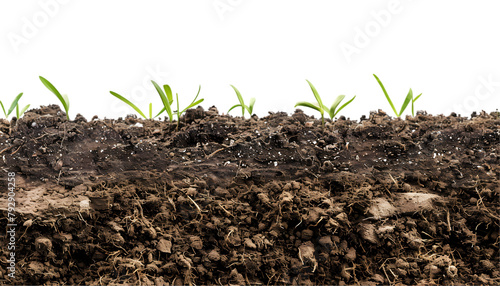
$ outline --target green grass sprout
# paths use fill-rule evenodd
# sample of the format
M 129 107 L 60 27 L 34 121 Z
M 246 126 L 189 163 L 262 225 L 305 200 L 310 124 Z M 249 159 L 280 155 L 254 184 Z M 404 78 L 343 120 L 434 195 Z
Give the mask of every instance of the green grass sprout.
M 235 86 L 231 85 L 231 86 L 235 91 L 237 96 L 240 103 L 233 106 L 229 109 L 227 113 L 228 113 L 233 109 L 239 107 L 243 108 L 242 109 L 242 116 L 244 119 L 245 109 L 249 114 L 249 116 L 252 116 L 254 104 L 255 104 L 255 98 L 251 98 L 249 102 L 249 106 L 245 105 L 243 98 L 241 94 L 237 88 Z
M 164 108 L 167 113 L 170 122 L 172 122 L 173 116 L 173 114 L 171 106 L 173 103 L 173 98 L 171 88 L 167 85 L 163 85 L 164 91 L 160 88 L 160 87 L 156 82 L 152 80 L 152 82 L 160 97 L 164 106 Z
M 201 85 L 200 85 L 196 96 L 191 103 L 186 108 L 181 111 L 180 111 L 178 95 L 176 92 L 177 112 L 176 110 L 177 118 L 177 130 L 179 127 L 180 118 L 185 111 L 195 106 L 204 101 L 204 99 L 202 98 L 196 101 L 196 100 L 198 97 L 201 90 Z
M 3 111 L 6 118 L 7 119 L 9 115 L 13 112 L 14 109 L 16 109 L 16 118 L 19 119 L 25 111 L 29 108 L 30 104 L 26 105 L 25 107 L 20 110 L 19 109 L 19 103 L 18 103 L 21 98 L 23 94 L 23 93 L 18 94 L 16 97 L 11 104 L 11 105 L 6 113 L 6 111 L 4 107 L 4 105 L 1 100 L 0 103 L 1 106 Z
M 44 78 L 40 76 L 39 77 L 42 82 L 51 92 L 55 94 L 62 104 L 65 110 L 67 119 L 68 121 L 70 120 L 69 115 L 69 109 L 70 105 L 69 100 L 66 94 L 62 95 L 61 94 L 49 81 Z
M 322 100 L 313 84 L 310 81 L 306 80 L 308 83 L 315 97 L 317 103 L 303 102 L 298 102 L 294 107 L 301 106 L 311 108 L 320 112 L 322 120 L 322 127 L 324 130 L 324 114 L 326 110 L 331 120 L 344 108 L 354 100 L 356 96 L 355 96 L 345 103 L 339 108 L 337 108 L 342 101 L 345 97 L 345 95 L 339 95 L 334 101 L 331 107 L 329 108 L 323 104 Z
M 130 106 L 131 107 L 136 111 L 145 119 L 153 119 L 157 117 L 166 110 L 164 108 L 157 114 L 153 117 L 153 114 L 152 109 L 153 111 L 152 103 L 149 104 L 149 117 L 146 116 L 137 106 L 127 99 L 116 92 L 110 91 L 111 94 Z
M 381 87 L 384 93 L 386 98 L 397 117 L 401 117 L 401 116 L 408 105 L 411 101 L 412 111 L 412 116 L 414 116 L 414 105 L 415 101 L 419 99 L 422 94 L 422 93 L 418 95 L 418 96 L 414 98 L 412 89 L 410 88 L 409 92 L 406 97 L 404 102 L 399 112 L 398 113 L 396 109 L 384 86 L 378 77 L 374 74 L 373 75 Z
M 417 96 L 418 97 L 412 98 L 411 104 L 412 106 L 412 116 L 415 116 L 414 104 L 416 100 L 417 100 L 421 97 L 422 93 Z
M 186 108 L 181 111 L 179 105 L 178 95 L 176 92 L 176 101 L 177 109 L 176 111 L 172 111 L 173 98 L 173 94 L 171 89 L 169 85 L 163 85 L 163 91 L 156 82 L 152 81 L 152 82 L 156 89 L 164 105 L 164 108 L 168 114 L 169 120 L 171 123 L 175 112 L 177 116 L 177 125 L 176 129 L 178 130 L 181 115 L 189 109 L 195 106 L 204 101 L 204 98 L 197 100 L 201 90 L 201 84 L 199 87 L 198 92 L 196 96 L 193 100 Z
M 19 119 L 26 111 L 30 106 L 30 104 L 26 105 L 25 107 L 20 110 L 19 108 L 19 104 L 17 104 L 16 107 L 16 118 Z

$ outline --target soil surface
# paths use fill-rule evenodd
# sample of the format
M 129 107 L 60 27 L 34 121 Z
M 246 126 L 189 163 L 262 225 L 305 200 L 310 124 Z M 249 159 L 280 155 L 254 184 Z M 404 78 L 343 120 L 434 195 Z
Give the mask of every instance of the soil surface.
M 356 121 L 341 118 L 333 122 L 328 120 L 323 131 L 320 121 L 298 110 L 292 115 L 273 113 L 263 118 L 244 118 L 220 115 L 214 106 L 207 111 L 200 107 L 188 110 L 177 131 L 175 123 L 137 119 L 131 116 L 118 120 L 94 118 L 88 121 L 80 115 L 69 123 L 57 105 L 28 111 L 21 120 L 0 122 L 0 163 L 3 171 L 0 195 L 0 228 L 7 230 L 8 172 L 16 172 L 16 279 L 8 279 L 9 254 L 6 231 L 0 232 L 0 284 L 93 285 L 132 284 L 136 285 L 325 284 L 499 284 L 500 166 L 500 120 L 497 114 L 475 114 L 469 119 L 455 115 L 433 116 L 421 112 L 415 117 L 393 119 L 380 110 Z

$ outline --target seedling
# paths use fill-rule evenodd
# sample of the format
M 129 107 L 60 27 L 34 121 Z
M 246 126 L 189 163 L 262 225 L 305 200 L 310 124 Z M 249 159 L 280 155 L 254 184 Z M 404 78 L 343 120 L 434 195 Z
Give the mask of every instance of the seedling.
M 187 110 L 195 106 L 204 101 L 204 98 L 197 100 L 197 99 L 201 90 L 201 84 L 199 87 L 198 93 L 191 103 L 186 108 L 181 111 L 179 105 L 178 95 L 176 92 L 177 110 L 173 112 L 171 106 L 173 103 L 173 95 L 171 89 L 169 85 L 164 85 L 162 90 L 158 84 L 154 80 L 152 82 L 156 89 L 164 105 L 164 108 L 168 115 L 170 123 L 172 121 L 174 112 L 177 114 L 177 125 L 176 129 L 180 128 L 179 127 L 180 116 Z
M 342 101 L 345 97 L 345 95 L 339 95 L 335 100 L 330 108 L 326 107 L 323 103 L 321 98 L 319 94 L 313 85 L 310 81 L 306 80 L 308 83 L 316 99 L 317 103 L 303 102 L 298 102 L 294 107 L 301 106 L 311 108 L 320 112 L 322 120 L 322 127 L 324 130 L 324 114 L 326 110 L 331 120 L 344 108 L 354 100 L 356 96 L 351 99 L 345 103 L 339 108 L 337 109 L 338 106 Z
M 62 104 L 65 110 L 67 119 L 68 121 L 70 120 L 68 110 L 69 112 L 70 103 L 69 105 L 69 100 L 66 94 L 62 95 L 61 94 L 49 81 L 44 78 L 40 76 L 41 77 L 39 77 L 42 82 L 51 92 L 55 94 Z
M 408 105 L 411 101 L 412 112 L 412 116 L 414 116 L 415 115 L 414 110 L 414 102 L 419 99 L 422 94 L 422 93 L 417 96 L 418 97 L 413 98 L 413 93 L 411 87 L 408 94 L 399 112 L 399 114 L 397 111 L 383 84 L 382 83 L 378 77 L 374 74 L 373 75 L 381 87 L 384 93 L 386 98 L 397 117 L 401 117 L 401 116 Z
M 240 103 L 233 106 L 229 109 L 227 113 L 228 113 L 233 109 L 239 107 L 243 108 L 242 109 L 242 116 L 244 119 L 245 109 L 249 114 L 251 116 L 253 112 L 253 108 L 256 100 L 254 99 L 256 98 L 251 98 L 248 106 L 246 105 L 245 104 L 242 96 L 238 89 L 232 85 L 231 86 L 235 91 L 237 96 Z
M 19 103 L 18 103 L 21 98 L 23 94 L 24 93 L 20 93 L 13 101 L 11 104 L 11 105 L 7 112 L 6 111 L 4 107 L 4 105 L 1 100 L 0 103 L 5 116 L 7 119 L 15 108 L 16 110 L 16 118 L 19 119 L 25 111 L 29 108 L 30 104 L 26 105 L 25 107 L 20 110 L 19 109 Z
M 170 122 L 172 122 L 173 117 L 173 113 L 171 107 L 171 106 L 173 102 L 173 98 L 171 88 L 167 85 L 163 85 L 164 91 L 160 88 L 160 87 L 156 82 L 152 80 L 152 82 L 160 97 L 164 106 L 164 108 L 167 113 Z
M 204 99 L 203 98 L 197 101 L 196 100 L 198 97 L 201 90 L 201 85 L 200 85 L 196 96 L 191 103 L 186 108 L 181 111 L 180 111 L 178 95 L 176 92 L 177 112 L 176 110 L 177 118 L 177 130 L 179 126 L 180 116 L 187 110 L 195 106 L 204 101 Z
M 153 117 L 152 109 L 152 103 L 149 104 L 149 118 L 134 104 L 130 101 L 124 97 L 112 91 L 110 91 L 111 94 L 127 104 L 140 114 L 144 119 L 153 119 L 157 117 L 166 110 L 164 108 L 157 114 Z

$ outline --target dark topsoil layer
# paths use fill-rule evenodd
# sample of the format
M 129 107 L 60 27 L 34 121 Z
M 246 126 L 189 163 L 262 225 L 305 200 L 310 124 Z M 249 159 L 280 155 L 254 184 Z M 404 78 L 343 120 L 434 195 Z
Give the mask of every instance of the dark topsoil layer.
M 16 123 L 0 123 L 0 149 L 3 187 L 0 198 L 0 227 L 7 229 L 7 172 L 16 172 L 17 223 L 16 280 L 7 280 L 7 247 L 3 245 L 0 252 L 0 284 L 139 284 L 143 285 L 216 284 L 421 284 L 500 283 L 499 248 L 500 136 L 498 115 L 482 113 L 469 119 L 455 116 L 431 116 L 423 113 L 405 120 L 392 119 L 380 110 L 357 122 L 341 118 L 334 122 L 328 121 L 323 132 L 320 122 L 298 110 L 291 116 L 284 113 L 275 113 L 263 118 L 245 119 L 219 115 L 215 107 L 205 112 L 201 107 L 188 111 L 178 131 L 168 122 L 138 120 L 134 117 L 87 121 L 81 116 L 68 123 L 57 105 L 32 110 Z M 7 242 L 4 230 L 0 239 Z

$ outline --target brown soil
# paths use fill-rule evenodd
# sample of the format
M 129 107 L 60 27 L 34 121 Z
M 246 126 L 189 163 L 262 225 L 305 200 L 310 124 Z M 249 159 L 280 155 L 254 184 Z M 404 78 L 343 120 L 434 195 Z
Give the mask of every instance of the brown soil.
M 0 151 L 3 185 L 0 198 L 0 227 L 7 230 L 7 172 L 16 172 L 17 260 L 15 281 L 7 278 L 7 247 L 0 249 L 0 284 L 133 284 L 137 285 L 226 284 L 421 284 L 500 283 L 499 249 L 500 135 L 498 115 L 482 113 L 469 119 L 457 116 L 433 116 L 423 113 L 405 120 L 391 118 L 380 110 L 357 122 L 341 118 L 335 122 L 328 121 L 323 132 L 320 122 L 298 110 L 291 116 L 284 113 L 275 113 L 263 118 L 245 119 L 219 115 L 214 107 L 206 112 L 201 108 L 189 110 L 177 132 L 174 123 L 140 120 L 133 117 L 87 121 L 81 116 L 68 123 L 59 108 L 53 105 L 32 110 L 16 122 L 0 122 Z M 7 242 L 6 234 L 2 231 L 0 239 Z

